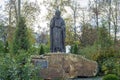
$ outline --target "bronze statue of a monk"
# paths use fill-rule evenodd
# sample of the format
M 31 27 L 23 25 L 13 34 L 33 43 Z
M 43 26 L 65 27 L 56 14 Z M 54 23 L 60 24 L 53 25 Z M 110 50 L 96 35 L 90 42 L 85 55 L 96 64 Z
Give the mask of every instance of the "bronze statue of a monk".
M 58 10 L 56 10 L 55 15 L 52 19 L 50 23 L 50 48 L 51 52 L 65 52 L 65 35 L 66 37 L 65 31 L 66 33 L 65 27 L 65 23 L 63 19 L 64 18 L 61 18 L 60 14 L 61 16 L 61 12 Z

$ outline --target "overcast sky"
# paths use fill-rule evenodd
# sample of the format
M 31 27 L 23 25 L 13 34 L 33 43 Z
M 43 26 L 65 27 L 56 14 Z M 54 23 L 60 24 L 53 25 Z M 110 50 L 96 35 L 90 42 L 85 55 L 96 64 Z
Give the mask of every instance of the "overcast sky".
M 79 1 L 81 6 L 84 7 L 86 7 L 88 4 L 88 0 L 77 0 L 75 1 Z M 0 8 L 2 4 L 3 6 L 5 1 L 10 1 L 8 0 L 0 0 Z M 36 1 L 42 2 L 45 0 L 38 0 Z M 35 2 L 35 0 L 28 0 L 31 1 Z

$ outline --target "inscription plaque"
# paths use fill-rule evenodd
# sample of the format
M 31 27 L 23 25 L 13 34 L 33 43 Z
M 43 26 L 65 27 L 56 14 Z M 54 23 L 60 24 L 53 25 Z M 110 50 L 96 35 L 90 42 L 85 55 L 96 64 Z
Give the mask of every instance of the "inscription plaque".
M 48 61 L 46 60 L 37 60 L 36 62 L 36 66 L 42 68 L 48 68 Z

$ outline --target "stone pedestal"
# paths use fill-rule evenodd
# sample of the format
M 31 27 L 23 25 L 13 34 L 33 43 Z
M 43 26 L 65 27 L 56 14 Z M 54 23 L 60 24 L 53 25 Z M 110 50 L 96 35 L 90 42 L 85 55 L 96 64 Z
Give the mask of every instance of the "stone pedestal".
M 32 56 L 32 61 L 34 65 L 40 67 L 41 65 L 40 75 L 42 78 L 47 79 L 62 78 L 70 78 L 79 77 L 77 76 L 82 77 L 92 77 L 96 75 L 98 70 L 97 71 L 98 67 L 98 64 L 94 61 L 89 60 L 83 57 L 83 56 L 72 54 L 56 53 L 50 53 L 48 54 L 47 54 L 41 57 L 42 56 Z

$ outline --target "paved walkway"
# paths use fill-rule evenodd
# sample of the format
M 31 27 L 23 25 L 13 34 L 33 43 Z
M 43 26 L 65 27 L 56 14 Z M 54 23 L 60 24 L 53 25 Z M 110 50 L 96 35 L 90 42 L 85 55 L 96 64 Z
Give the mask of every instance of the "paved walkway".
M 83 78 L 73 79 L 69 79 L 72 80 L 102 80 L 102 77 L 97 77 L 95 78 Z

